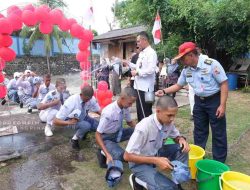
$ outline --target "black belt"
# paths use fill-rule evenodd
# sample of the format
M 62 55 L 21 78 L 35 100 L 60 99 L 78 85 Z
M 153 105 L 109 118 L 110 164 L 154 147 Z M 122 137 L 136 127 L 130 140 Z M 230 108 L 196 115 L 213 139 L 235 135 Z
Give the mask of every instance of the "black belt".
M 218 91 L 218 92 L 212 95 L 206 97 L 200 96 L 195 95 L 195 97 L 200 98 L 198 99 L 205 100 L 210 99 L 216 96 L 220 95 L 220 91 Z

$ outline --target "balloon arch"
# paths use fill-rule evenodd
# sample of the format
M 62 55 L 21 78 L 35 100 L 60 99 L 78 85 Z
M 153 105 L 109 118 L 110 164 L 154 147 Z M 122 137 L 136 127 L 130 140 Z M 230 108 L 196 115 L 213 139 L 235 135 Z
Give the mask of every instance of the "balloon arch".
M 90 73 L 91 64 L 89 61 L 90 52 L 89 49 L 90 44 L 93 39 L 93 35 L 92 31 L 85 29 L 73 18 L 66 18 L 61 10 L 56 8 L 51 10 L 47 5 L 42 5 L 38 7 L 34 7 L 34 6 L 30 4 L 21 9 L 15 5 L 8 7 L 7 12 L 7 16 L 0 14 L 0 71 L 4 69 L 6 63 L 15 60 L 16 56 L 15 51 L 10 48 L 13 42 L 11 35 L 13 31 L 17 31 L 22 29 L 23 24 L 29 27 L 33 27 L 39 24 L 39 29 L 41 33 L 46 34 L 50 34 L 53 30 L 54 25 L 57 25 L 61 31 L 65 32 L 69 32 L 71 36 L 79 39 L 78 47 L 80 51 L 76 54 L 76 58 L 79 63 L 82 70 L 80 75 L 83 82 L 81 88 L 86 85 L 88 85 L 87 80 L 91 79 L 91 71 Z M 108 86 L 105 82 L 101 81 L 98 85 L 98 90 L 95 91 L 95 95 L 102 108 L 111 103 L 112 96 L 113 96 L 112 92 L 108 90 Z M 0 85 L 0 98 L 5 97 L 7 93 L 7 89 L 4 85 Z M 1 71 L 0 75 L 0 83 L 4 82 L 4 76 Z

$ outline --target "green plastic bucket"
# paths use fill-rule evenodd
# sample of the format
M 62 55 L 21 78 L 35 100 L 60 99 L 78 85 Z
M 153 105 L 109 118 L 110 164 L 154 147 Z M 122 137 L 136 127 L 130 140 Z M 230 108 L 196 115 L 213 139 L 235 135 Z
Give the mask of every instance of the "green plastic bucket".
M 226 165 L 220 162 L 213 160 L 206 159 L 204 160 L 200 160 L 196 162 L 197 171 L 196 178 L 198 189 L 199 190 L 220 190 L 219 179 L 219 178 L 223 172 L 228 171 L 231 169 Z

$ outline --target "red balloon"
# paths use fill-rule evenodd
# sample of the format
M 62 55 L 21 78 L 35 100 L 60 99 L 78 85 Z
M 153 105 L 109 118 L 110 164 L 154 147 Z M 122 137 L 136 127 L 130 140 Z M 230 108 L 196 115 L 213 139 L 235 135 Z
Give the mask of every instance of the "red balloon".
M 3 76 L 2 72 L 0 72 L 0 83 L 4 82 L 4 74 Z
M 77 61 L 81 62 L 85 62 L 88 61 L 89 52 L 87 51 L 79 51 L 76 55 L 76 57 Z
M 105 81 L 99 81 L 97 87 L 97 89 L 101 91 L 105 91 L 108 90 L 108 83 Z
M 92 41 L 94 37 L 93 32 L 90 30 L 85 30 L 85 37 L 87 41 Z
M 39 25 L 39 29 L 41 33 L 46 34 L 50 34 L 53 30 L 53 25 L 51 23 L 41 22 Z
M 90 45 L 90 43 L 82 39 L 81 39 L 78 44 L 78 48 L 82 51 L 85 51 L 87 48 L 88 50 L 88 48 Z
M 11 49 L 7 47 L 1 47 L 0 50 L 0 57 L 6 61 L 7 62 L 13 61 L 15 59 L 16 55 L 15 51 L 14 51 Z
M 86 71 L 82 71 L 80 74 L 81 79 L 85 81 L 90 79 L 91 77 L 91 76 L 90 72 Z
M 70 18 L 68 19 L 70 27 L 74 24 L 78 22 L 73 18 Z
M 2 34 L 0 34 L 0 45 L 3 47 L 7 47 L 11 46 L 11 45 L 13 42 L 12 37 L 8 35 Z
M 13 5 L 13 6 L 8 7 L 7 10 L 7 15 L 8 17 L 13 14 L 17 15 L 17 16 L 21 17 L 22 11 L 18 6 Z
M 5 86 L 1 85 L 0 86 L 0 98 L 4 98 L 6 96 L 7 92 L 7 88 Z
M 48 22 L 50 17 L 49 16 L 49 9 L 47 9 L 47 6 L 39 6 L 41 7 L 37 7 L 35 10 L 35 14 L 37 18 L 38 21 L 41 22 L 46 22 L 46 21 Z
M 105 107 L 111 103 L 112 103 L 112 99 L 108 98 L 107 98 L 102 101 L 102 105 Z
M 3 16 L 0 12 L 0 18 L 4 18 L 4 14 Z
M 80 62 L 80 68 L 83 70 L 89 70 L 91 67 L 91 63 L 88 61 L 84 62 Z
M 35 11 L 35 7 L 31 4 L 26 5 L 23 9 L 23 11 L 28 10 L 34 12 Z
M 50 11 L 49 14 L 50 18 L 52 23 L 58 25 L 61 23 L 64 16 L 61 10 L 57 9 L 54 9 Z
M 7 18 L 12 25 L 13 29 L 13 31 L 17 31 L 21 29 L 22 27 L 22 21 L 20 16 L 15 14 L 11 14 L 11 15 L 7 17 Z
M 106 96 L 107 98 L 111 98 L 111 100 L 113 96 L 113 92 L 111 90 L 107 90 L 106 92 Z
M 11 34 L 13 32 L 13 28 L 11 24 L 7 18 L 0 18 L 0 33 L 5 34 Z
M 36 25 L 38 21 L 34 12 L 30 10 L 24 10 L 22 14 L 22 20 L 24 24 L 28 26 L 32 26 Z
M 5 59 L 4 61 L 1 57 L 0 60 L 0 70 L 3 70 L 5 68 L 6 64 L 5 63 Z
M 59 28 L 63 31 L 65 32 L 69 30 L 70 28 L 70 24 L 68 20 L 69 19 L 63 18 L 62 19 L 62 20 L 60 24 L 59 23 Z
M 105 91 L 96 90 L 96 99 L 97 99 L 99 104 L 102 104 L 102 102 L 106 97 Z
M 83 27 L 80 25 L 76 23 L 72 25 L 70 29 L 70 33 L 73 37 L 80 38 L 83 34 Z

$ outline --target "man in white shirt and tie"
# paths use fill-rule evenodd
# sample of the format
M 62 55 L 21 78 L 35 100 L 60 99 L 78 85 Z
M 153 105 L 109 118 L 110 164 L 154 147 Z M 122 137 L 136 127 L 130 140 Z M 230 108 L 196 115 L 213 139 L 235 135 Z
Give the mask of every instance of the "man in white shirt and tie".
M 75 134 L 71 140 L 72 146 L 72 148 L 80 150 L 79 142 L 78 141 L 84 138 L 88 132 L 93 131 L 95 132 L 98 125 L 98 121 L 88 116 L 88 111 L 97 112 L 95 113 L 100 114 L 100 109 L 99 105 L 96 100 L 93 96 L 94 92 L 93 88 L 90 86 L 85 86 L 81 89 L 81 93 L 70 96 L 64 103 L 63 105 L 57 113 L 56 116 L 53 121 L 54 125 L 59 126 L 68 126 L 76 130 Z
M 134 84 L 134 89 L 138 90 L 140 98 L 137 99 L 136 103 L 138 122 L 142 120 L 143 118 L 148 116 L 152 114 L 152 103 L 149 103 L 145 102 L 145 92 L 154 92 L 155 74 L 157 66 L 157 55 L 155 51 L 151 47 L 149 43 L 149 37 L 147 33 L 145 32 L 141 32 L 137 37 L 137 46 L 142 50 L 140 53 L 137 61 L 136 64 L 130 63 L 126 63 L 130 65 L 131 70 L 132 68 L 131 75 L 135 77 Z M 141 103 L 143 107 L 143 109 L 142 110 Z M 140 100 L 141 98 L 141 102 L 140 104 Z

